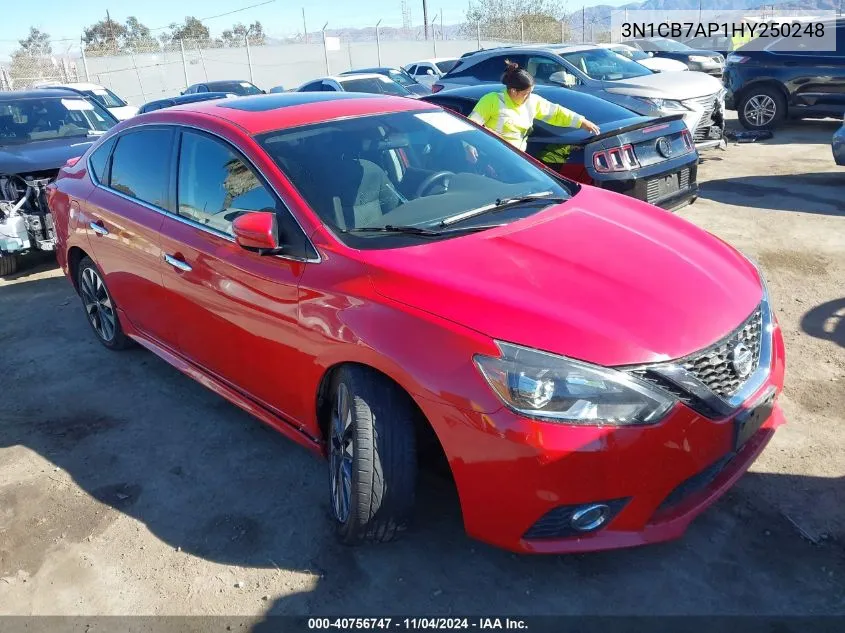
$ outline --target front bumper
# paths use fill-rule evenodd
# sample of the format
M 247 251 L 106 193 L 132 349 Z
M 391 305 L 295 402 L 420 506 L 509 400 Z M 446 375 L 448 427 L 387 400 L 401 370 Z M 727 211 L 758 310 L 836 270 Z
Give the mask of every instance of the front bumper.
M 568 553 L 613 549 L 654 543 L 680 537 L 693 520 L 736 482 L 767 445 L 777 427 L 786 421 L 778 402 L 757 432 L 734 453 L 735 416 L 716 420 L 703 417 L 680 403 L 658 425 L 637 427 L 570 426 L 529 420 L 503 408 L 492 414 L 461 411 L 448 404 L 428 402 L 422 408 L 436 428 L 449 428 L 442 436 L 460 497 L 465 527 L 469 535 L 496 546 L 523 553 Z M 602 502 L 618 503 L 621 508 L 606 525 L 588 534 L 564 537 L 526 538 L 526 533 L 555 509 Z M 767 380 L 747 402 L 755 402 L 768 391 L 782 389 L 784 369 L 783 337 L 775 330 L 771 371 Z

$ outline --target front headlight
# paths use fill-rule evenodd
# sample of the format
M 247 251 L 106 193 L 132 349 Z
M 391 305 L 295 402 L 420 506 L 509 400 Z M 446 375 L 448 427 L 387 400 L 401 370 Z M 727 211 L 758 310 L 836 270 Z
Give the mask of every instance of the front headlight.
M 632 97 L 662 111 L 680 111 L 685 112 L 689 110 L 680 102 L 676 100 L 656 98 L 640 97 Z
M 501 357 L 476 355 L 474 359 L 478 368 L 493 390 L 508 407 L 522 415 L 547 421 L 568 424 L 625 426 L 657 423 L 675 403 L 672 397 L 624 373 L 534 349 L 497 341 Z
M 688 59 L 692 62 L 697 63 L 701 63 L 716 62 L 712 58 L 705 56 L 692 55 Z

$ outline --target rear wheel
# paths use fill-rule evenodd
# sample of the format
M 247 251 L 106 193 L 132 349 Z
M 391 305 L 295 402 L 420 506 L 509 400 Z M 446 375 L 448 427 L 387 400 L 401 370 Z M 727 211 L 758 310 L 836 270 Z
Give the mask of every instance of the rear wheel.
M 776 88 L 769 86 L 751 87 L 742 97 L 737 109 L 739 121 L 746 129 L 754 130 L 771 129 L 780 123 L 786 116 L 786 102 L 782 94 Z
M 87 319 L 99 341 L 106 347 L 112 350 L 121 350 L 130 346 L 131 340 L 124 334 L 117 315 L 117 309 L 109 293 L 102 275 L 96 265 L 90 258 L 85 257 L 80 261 L 77 276 L 80 296 L 85 310 Z
M 414 409 L 407 395 L 382 375 L 363 367 L 349 366 L 339 369 L 334 378 L 331 391 L 332 408 L 329 428 L 329 475 L 332 513 L 339 539 L 348 544 L 391 541 L 405 526 L 413 509 L 417 469 L 414 420 Z
M 20 262 L 20 255 L 0 252 L 0 277 L 11 275 L 18 271 Z

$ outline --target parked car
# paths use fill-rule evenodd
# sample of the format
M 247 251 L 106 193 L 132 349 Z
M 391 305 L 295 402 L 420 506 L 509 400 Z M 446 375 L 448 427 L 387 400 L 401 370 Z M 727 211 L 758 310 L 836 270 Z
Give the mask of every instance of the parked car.
M 734 50 L 732 39 L 723 35 L 718 35 L 710 37 L 696 37 L 684 40 L 682 43 L 694 49 L 705 50 L 709 52 L 717 52 L 725 58 Z
M 138 108 L 129 104 L 123 99 L 109 89 L 97 84 L 89 83 L 42 83 L 38 85 L 38 89 L 51 88 L 63 88 L 74 91 L 86 97 L 94 99 L 97 101 L 119 120 L 125 120 L 137 114 Z
M 410 91 L 393 80 L 381 74 L 371 73 L 354 73 L 315 79 L 297 88 L 297 92 L 350 92 L 380 94 L 408 97 L 416 97 Z
M 623 44 L 609 44 L 606 43 L 597 45 L 603 48 L 606 48 L 616 53 L 624 56 L 646 67 L 655 72 L 678 71 L 684 71 L 688 70 L 687 65 L 682 62 L 668 58 L 656 57 L 637 48 Z
M 430 85 L 423 85 L 416 80 L 404 70 L 400 68 L 386 67 L 376 67 L 363 69 L 347 71 L 341 74 L 341 76 L 364 73 L 371 73 L 380 74 L 386 76 L 405 88 L 414 95 L 421 96 L 431 94 L 431 90 Z
M 197 93 L 212 92 L 217 92 L 232 93 L 240 96 L 245 95 L 253 95 L 266 93 L 250 82 L 239 80 L 226 80 L 224 81 L 216 81 L 194 84 L 185 89 L 181 94 L 185 95 Z
M 696 179 L 698 158 L 691 136 L 680 114 L 657 119 L 642 116 L 602 99 L 560 87 L 540 86 L 535 92 L 552 102 L 585 115 L 602 129 L 598 137 L 580 129 L 555 127 L 537 121 L 528 140 L 527 153 L 565 177 L 637 198 L 668 209 L 676 209 L 695 201 L 698 191 Z M 467 116 L 483 95 L 499 87 L 493 85 L 481 85 L 440 92 L 422 99 Z M 455 152 L 453 159 L 457 169 L 467 169 L 463 152 Z M 468 167 L 483 174 L 485 167 L 481 162 Z
M 19 92 L 0 92 L 0 276 L 11 275 L 19 269 L 22 256 L 35 251 L 52 251 L 54 247 L 54 228 L 46 197 L 46 186 L 56 178 L 60 167 L 83 154 L 94 141 L 119 121 L 97 100 L 85 97 L 70 89 L 44 89 Z
M 716 77 L 721 77 L 724 67 L 725 57 L 716 51 L 696 49 L 672 39 L 659 37 L 627 40 L 625 44 L 637 47 L 646 52 L 653 53 L 654 57 L 672 59 L 682 62 L 691 70 L 707 73 Z
M 459 60 L 455 58 L 432 58 L 414 62 L 403 67 L 415 80 L 424 85 L 430 86 L 436 81 L 451 70 L 456 65 Z
M 140 108 L 138 113 L 142 114 L 178 105 L 218 99 L 236 97 L 237 95 L 232 93 L 218 92 L 203 92 L 201 93 L 195 93 L 156 100 L 146 103 Z
M 761 274 L 752 263 L 723 241 L 675 215 L 640 201 L 561 178 L 489 132 L 421 100 L 299 93 L 211 101 L 150 113 L 111 132 L 51 186 L 50 203 L 59 237 L 58 262 L 79 294 L 94 336 L 110 350 L 135 341 L 328 461 L 326 489 L 338 537 L 346 543 L 392 540 L 413 511 L 418 465 L 442 454 L 450 465 L 468 534 L 495 545 L 523 552 L 571 552 L 639 545 L 675 538 L 746 471 L 785 419 L 776 395 L 783 389 L 784 343 Z M 450 159 L 457 142 L 472 145 L 489 168 L 484 174 L 454 173 Z M 283 485 L 272 502 L 285 504 Z
M 728 56 L 723 81 L 726 88 L 726 106 L 737 111 L 739 121 L 745 128 L 754 130 L 774 128 L 788 118 L 839 117 L 845 107 L 845 19 L 838 19 L 835 24 L 836 51 L 818 51 L 815 43 L 798 41 L 792 37 L 779 38 L 769 41 L 754 41 Z
M 845 117 L 843 117 L 843 124 L 834 135 L 832 141 L 832 152 L 837 165 L 845 166 Z
M 596 45 L 548 45 L 544 46 L 505 47 L 481 51 L 462 59 L 458 65 L 433 86 L 434 93 L 444 89 L 499 81 L 505 67 L 505 60 L 516 62 L 534 76 L 538 85 L 561 85 L 605 99 L 641 115 L 658 117 L 681 113 L 693 136 L 698 151 L 721 144 L 724 130 L 723 87 L 716 78 L 697 72 L 666 72 L 656 73 L 633 61 Z

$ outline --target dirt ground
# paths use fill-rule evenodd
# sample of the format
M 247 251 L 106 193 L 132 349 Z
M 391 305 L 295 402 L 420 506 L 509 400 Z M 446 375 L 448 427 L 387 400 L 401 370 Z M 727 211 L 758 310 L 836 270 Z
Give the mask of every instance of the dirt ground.
M 47 260 L 0 285 L 0 614 L 226 614 L 259 619 L 268 614 L 631 614 L 845 614 L 845 169 L 834 165 L 829 145 L 835 122 L 800 122 L 778 132 L 772 140 L 707 153 L 699 173 L 703 198 L 680 214 L 720 236 L 762 263 L 786 338 L 788 374 L 783 403 L 789 421 L 738 485 L 695 523 L 683 539 L 668 544 L 618 552 L 562 557 L 518 557 L 469 540 L 462 531 L 456 498 L 445 483 L 426 477 L 415 527 L 396 544 L 352 549 L 336 544 L 329 528 L 324 464 L 144 350 L 110 354 L 94 340 L 72 288 Z

